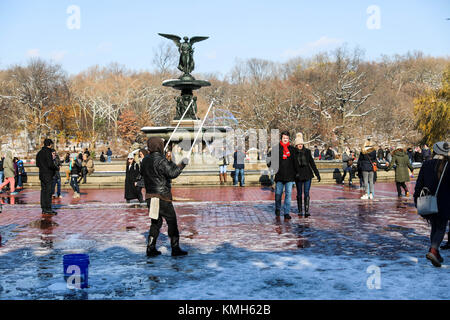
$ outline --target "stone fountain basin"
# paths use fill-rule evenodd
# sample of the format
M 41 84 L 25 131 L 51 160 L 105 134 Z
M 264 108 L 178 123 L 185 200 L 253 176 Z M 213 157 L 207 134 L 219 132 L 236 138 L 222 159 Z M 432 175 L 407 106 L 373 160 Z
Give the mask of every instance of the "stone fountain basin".
M 174 79 L 171 79 L 163 81 L 162 85 L 167 87 L 171 87 L 178 90 L 197 90 L 201 88 L 202 87 L 211 86 L 211 83 L 207 81 L 203 80 L 186 80 Z

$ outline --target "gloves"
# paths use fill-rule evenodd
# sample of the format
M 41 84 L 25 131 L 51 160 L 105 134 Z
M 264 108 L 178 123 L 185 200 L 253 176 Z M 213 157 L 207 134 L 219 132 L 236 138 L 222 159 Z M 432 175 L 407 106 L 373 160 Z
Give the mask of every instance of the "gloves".
M 320 184 L 321 179 L 320 175 L 319 177 L 318 175 L 317 179 Z

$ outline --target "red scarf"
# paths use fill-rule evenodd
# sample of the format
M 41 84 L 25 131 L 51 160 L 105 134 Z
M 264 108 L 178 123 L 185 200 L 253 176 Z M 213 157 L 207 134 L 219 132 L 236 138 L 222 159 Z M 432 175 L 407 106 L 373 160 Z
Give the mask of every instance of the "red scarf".
M 288 158 L 291 155 L 289 150 L 288 148 L 290 145 L 290 143 L 288 142 L 285 144 L 282 143 L 282 141 L 280 141 L 280 144 L 283 148 L 283 158 L 284 160 Z

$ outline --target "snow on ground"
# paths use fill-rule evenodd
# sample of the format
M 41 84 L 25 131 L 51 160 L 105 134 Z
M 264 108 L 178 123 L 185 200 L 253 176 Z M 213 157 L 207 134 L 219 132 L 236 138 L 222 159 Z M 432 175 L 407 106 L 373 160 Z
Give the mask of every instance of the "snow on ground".
M 26 235 L 24 224 L 0 226 L 0 232 L 7 241 L 0 250 L 0 299 L 207 299 L 287 299 L 450 299 L 449 252 L 441 251 L 446 263 L 442 268 L 435 268 L 425 259 L 428 243 L 428 226 L 421 220 L 411 217 L 411 205 L 386 199 L 368 205 L 360 200 L 335 202 L 317 201 L 312 204 L 317 214 L 309 219 L 293 218 L 291 222 L 274 222 L 272 203 L 184 203 L 176 205 L 181 232 L 181 246 L 190 252 L 187 257 L 171 257 L 167 230 L 164 226 L 157 245 L 164 254 L 155 258 L 145 257 L 145 242 L 148 225 L 86 233 L 57 233 L 63 222 L 54 219 L 59 225 L 51 232 L 42 231 L 38 236 Z M 68 289 L 63 279 L 62 256 L 68 253 L 86 253 L 90 256 L 89 277 L 89 288 L 80 290 Z M 133 221 L 138 225 L 147 219 L 145 208 L 127 208 L 117 219 Z M 102 210 L 97 207 L 93 213 L 102 221 L 114 214 L 109 208 Z M 72 214 L 78 214 L 74 208 L 65 208 L 57 217 L 69 219 Z M 22 207 L 24 213 L 34 208 Z

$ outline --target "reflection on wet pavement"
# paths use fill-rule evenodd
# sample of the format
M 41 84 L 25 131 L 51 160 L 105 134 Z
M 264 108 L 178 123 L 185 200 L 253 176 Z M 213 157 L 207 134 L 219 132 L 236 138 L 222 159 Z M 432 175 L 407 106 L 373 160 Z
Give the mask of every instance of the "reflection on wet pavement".
M 3 245 L 0 249 L 0 299 L 450 299 L 450 277 L 442 278 L 448 271 L 448 266 L 438 269 L 431 266 L 424 258 L 428 245 L 429 226 L 418 217 L 411 199 L 393 197 L 395 186 L 378 184 L 380 192 L 376 199 L 371 201 L 359 200 L 359 191 L 335 186 L 320 186 L 313 191 L 309 218 L 298 217 L 294 201 L 290 221 L 275 219 L 272 191 L 257 188 L 175 189 L 174 194 L 183 199 L 195 199 L 197 202 L 176 202 L 174 205 L 178 215 L 182 247 L 189 251 L 188 257 L 171 258 L 166 223 L 158 240 L 158 248 L 163 255 L 152 259 L 145 256 L 146 239 L 150 223 L 146 207 L 135 204 L 127 204 L 118 198 L 124 191 L 95 191 L 90 197 L 75 204 L 63 198 L 57 217 L 40 216 L 40 207 L 32 202 L 40 195 L 31 190 L 29 196 L 24 193 L 23 204 L 5 205 L 0 218 L 0 233 L 3 238 Z M 90 258 L 89 275 L 89 289 L 70 291 L 62 280 L 62 256 L 69 253 L 88 253 Z M 380 267 L 382 276 L 382 290 L 369 290 L 366 284 L 369 275 L 366 269 L 372 265 Z M 237 193 L 235 200 L 230 200 L 233 192 Z M 447 253 L 442 252 L 444 259 L 449 260 Z

